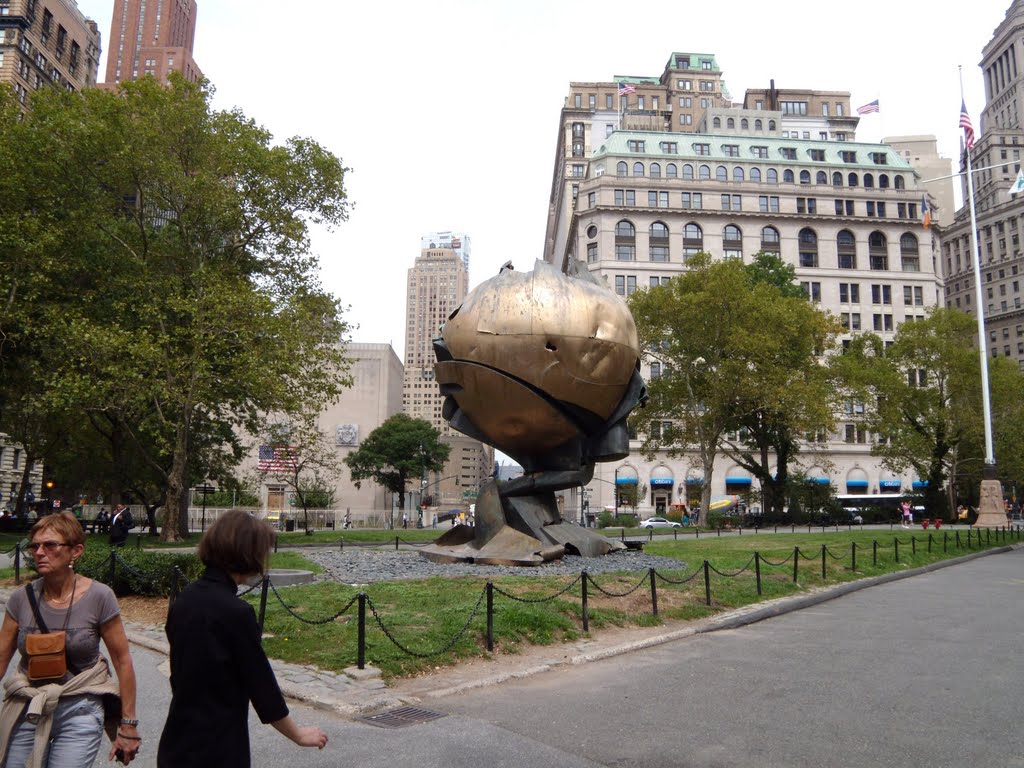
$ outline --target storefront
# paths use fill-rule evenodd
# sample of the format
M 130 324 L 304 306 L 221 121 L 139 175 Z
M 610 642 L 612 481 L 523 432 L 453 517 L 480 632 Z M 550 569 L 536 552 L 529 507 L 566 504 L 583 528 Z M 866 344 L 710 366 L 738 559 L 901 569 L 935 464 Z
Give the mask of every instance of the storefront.
M 654 509 L 654 515 L 663 516 L 669 511 L 672 501 L 672 492 L 674 485 L 674 477 L 671 470 L 666 465 L 660 465 L 652 470 L 650 481 L 651 503 Z

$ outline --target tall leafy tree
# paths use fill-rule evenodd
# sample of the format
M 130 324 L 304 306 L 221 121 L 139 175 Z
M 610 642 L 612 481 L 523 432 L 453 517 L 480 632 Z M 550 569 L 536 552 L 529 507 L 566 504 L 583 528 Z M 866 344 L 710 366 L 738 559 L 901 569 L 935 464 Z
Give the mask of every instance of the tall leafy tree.
M 174 79 L 166 86 L 147 78 L 123 85 L 118 93 L 94 90 L 71 94 L 40 90 L 24 120 L 10 121 L 0 104 L 0 168 L 7 166 L 26 188 L 17 196 L 16 228 L 0 241 L 0 251 L 26 268 L 2 278 L 4 294 L 19 297 L 6 303 L 0 321 L 12 359 L 24 348 L 42 350 L 61 375 L 38 382 L 39 400 L 55 412 L 111 412 L 166 487 L 165 539 L 179 539 L 188 524 L 186 492 L 196 468 L 193 453 L 198 424 L 211 436 L 243 426 L 255 434 L 261 414 L 329 402 L 348 381 L 341 342 L 347 331 L 338 302 L 321 289 L 307 231 L 311 221 L 331 227 L 347 218 L 342 161 L 310 139 L 296 138 L 280 143 L 238 111 L 213 111 L 210 87 Z
M 442 471 L 450 453 L 450 446 L 442 442 L 438 431 L 426 420 L 412 418 L 402 412 L 389 418 L 367 436 L 355 451 L 348 454 L 344 459 L 355 486 L 359 488 L 363 480 L 371 479 L 387 490 L 397 495 L 400 511 L 405 509 L 404 496 L 408 482 L 428 472 Z

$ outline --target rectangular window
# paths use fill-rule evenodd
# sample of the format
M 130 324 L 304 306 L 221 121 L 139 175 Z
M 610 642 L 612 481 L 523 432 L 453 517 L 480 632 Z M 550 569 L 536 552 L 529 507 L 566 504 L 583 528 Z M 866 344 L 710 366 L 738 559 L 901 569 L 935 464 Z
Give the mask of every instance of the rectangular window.
M 678 154 L 678 146 L 676 142 L 661 142 L 660 147 L 662 152 L 666 154 Z
M 596 192 L 589 192 L 588 195 L 588 208 L 592 208 L 596 207 Z
M 878 165 L 887 165 L 887 154 L 883 152 L 873 152 L 869 155 L 872 161 L 872 162 Z
M 628 150 L 631 152 L 637 153 L 641 153 L 645 152 L 645 141 L 641 140 L 630 140 L 627 142 Z
M 768 158 L 768 146 L 752 146 L 751 149 L 751 153 L 753 157 L 765 159 Z
M 710 156 L 710 144 L 702 143 L 694 143 L 693 148 L 695 154 L 705 156 Z
M 786 159 L 795 160 L 796 158 L 796 149 L 791 147 L 782 147 L 779 151 L 781 156 Z
M 722 145 L 723 153 L 728 157 L 739 157 L 740 151 L 738 145 L 726 144 L 728 145 Z
M 596 110 L 596 98 L 597 100 L 596 94 L 589 94 L 588 97 L 589 109 L 592 111 Z
M 683 208 L 688 209 L 702 209 L 702 193 L 681 192 L 681 203 Z
M 729 210 L 736 211 L 742 210 L 741 203 L 741 195 L 734 195 L 724 194 L 721 196 L 722 206 L 722 210 L 729 211 Z
M 866 201 L 866 215 L 870 217 L 875 216 L 875 201 Z
M 784 115 L 806 115 L 808 106 L 806 101 L 781 101 L 781 109 Z
M 685 114 L 680 114 L 680 125 L 692 125 L 692 115 L 688 113 L 683 113 Z
M 801 287 L 808 299 L 814 302 L 821 302 L 821 282 L 801 282 Z
M 797 213 L 802 214 L 816 214 L 816 198 L 807 198 L 797 197 Z
M 700 80 L 700 90 L 704 92 L 714 92 L 714 81 Z
M 588 263 L 592 263 L 598 261 L 598 252 L 597 243 L 587 243 L 587 259 Z
M 585 176 L 585 166 L 580 164 L 573 164 L 571 169 L 571 173 L 572 177 L 579 178 Z
M 638 109 L 640 110 L 644 110 L 645 108 L 645 97 L 639 94 L 638 99 Z
M 840 154 L 841 158 L 844 163 L 857 163 L 856 155 L 856 151 L 841 151 Z
M 606 102 L 606 106 L 605 108 L 609 110 L 614 109 L 614 94 L 608 93 L 605 100 Z

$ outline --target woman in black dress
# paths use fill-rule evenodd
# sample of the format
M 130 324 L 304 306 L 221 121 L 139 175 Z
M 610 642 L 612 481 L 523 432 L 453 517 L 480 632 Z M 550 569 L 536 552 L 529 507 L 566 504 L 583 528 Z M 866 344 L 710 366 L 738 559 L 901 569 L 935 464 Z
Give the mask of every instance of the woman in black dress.
M 159 745 L 158 768 L 247 768 L 251 765 L 248 731 L 248 706 L 251 701 L 258 717 L 300 746 L 324 748 L 328 736 L 317 727 L 299 727 L 291 717 L 261 644 L 259 630 L 253 608 L 237 597 L 237 586 L 265 571 L 275 534 L 269 525 L 240 510 L 231 510 L 218 519 L 208 530 L 199 544 L 198 555 L 207 568 L 202 578 L 187 587 L 171 607 L 166 624 L 170 650 L 172 701 Z

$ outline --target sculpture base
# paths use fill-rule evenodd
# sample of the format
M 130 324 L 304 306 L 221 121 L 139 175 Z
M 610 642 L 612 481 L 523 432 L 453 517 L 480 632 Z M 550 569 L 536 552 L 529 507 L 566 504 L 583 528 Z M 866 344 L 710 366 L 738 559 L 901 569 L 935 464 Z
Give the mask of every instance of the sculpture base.
M 560 519 L 553 492 L 509 497 L 502 496 L 496 483 L 492 480 L 482 488 L 477 500 L 475 526 L 459 525 L 444 534 L 432 544 L 420 550 L 422 556 L 436 562 L 465 562 L 487 564 L 534 566 L 559 559 L 568 553 L 588 557 L 598 557 L 625 548 L 622 543 Z
M 1007 525 L 1007 519 L 1006 512 L 1004 507 L 1002 489 L 1000 481 L 993 479 L 986 479 L 981 481 L 980 496 L 977 521 L 973 525 L 977 528 L 1001 528 Z

